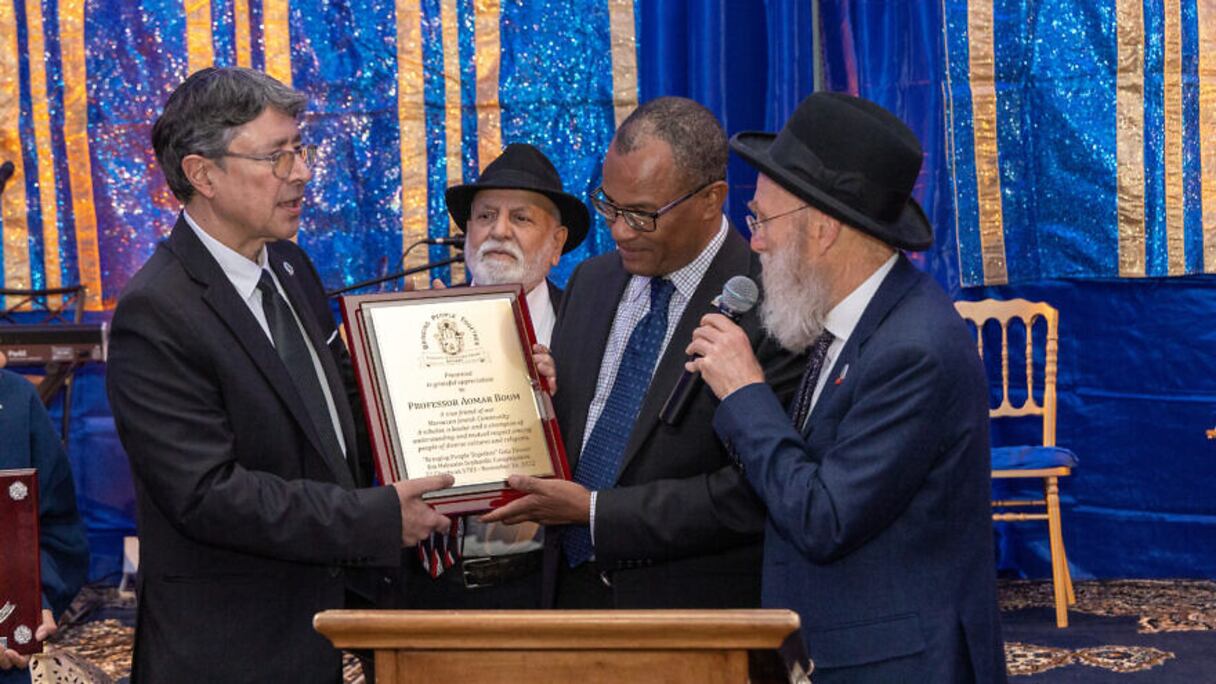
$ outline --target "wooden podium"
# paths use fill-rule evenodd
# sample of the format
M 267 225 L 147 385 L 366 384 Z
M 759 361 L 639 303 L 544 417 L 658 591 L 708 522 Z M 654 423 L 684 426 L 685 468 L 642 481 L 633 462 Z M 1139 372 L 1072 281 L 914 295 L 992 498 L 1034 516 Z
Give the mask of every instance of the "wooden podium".
M 774 652 L 799 630 L 799 617 L 789 610 L 752 610 L 546 611 L 404 611 L 330 610 L 315 615 L 313 627 L 342 649 L 374 649 L 377 681 L 390 684 L 475 681 L 481 684 L 529 684 L 651 681 L 717 683 L 749 682 L 749 652 L 753 661 L 750 681 L 792 681 Z M 757 677 L 756 670 L 769 673 Z

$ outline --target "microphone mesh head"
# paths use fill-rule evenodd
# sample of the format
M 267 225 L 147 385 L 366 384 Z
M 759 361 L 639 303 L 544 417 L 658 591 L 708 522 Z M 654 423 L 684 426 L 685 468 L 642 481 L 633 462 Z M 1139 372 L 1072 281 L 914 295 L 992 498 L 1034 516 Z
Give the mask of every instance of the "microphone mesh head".
M 720 307 L 735 314 L 740 315 L 749 311 L 755 306 L 759 298 L 759 289 L 754 281 L 744 275 L 738 275 L 729 279 L 724 286 L 719 303 Z

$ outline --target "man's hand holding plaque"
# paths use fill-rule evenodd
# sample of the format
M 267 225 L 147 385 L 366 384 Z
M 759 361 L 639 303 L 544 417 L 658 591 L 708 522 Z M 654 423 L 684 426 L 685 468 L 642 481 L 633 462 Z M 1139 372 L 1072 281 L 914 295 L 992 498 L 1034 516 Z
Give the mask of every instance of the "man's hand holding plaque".
M 404 547 L 414 546 L 421 540 L 429 537 L 432 533 L 437 532 L 442 534 L 448 532 L 451 522 L 448 517 L 437 512 L 422 499 L 424 494 L 448 488 L 454 484 L 454 477 L 445 474 L 410 480 L 402 480 L 393 483 L 401 503 L 402 527 L 402 543 Z
M 590 492 L 580 484 L 565 480 L 545 479 L 522 475 L 512 475 L 506 480 L 511 489 L 525 495 L 480 517 L 484 522 L 503 522 L 507 524 L 517 524 L 523 522 L 536 522 L 544 525 L 589 524 Z

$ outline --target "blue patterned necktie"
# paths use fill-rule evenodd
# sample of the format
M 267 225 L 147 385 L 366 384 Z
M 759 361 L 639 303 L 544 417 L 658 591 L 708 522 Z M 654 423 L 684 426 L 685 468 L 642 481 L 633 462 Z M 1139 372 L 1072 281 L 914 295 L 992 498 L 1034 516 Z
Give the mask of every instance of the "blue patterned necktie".
M 808 355 L 808 364 L 800 383 L 796 396 L 790 407 L 790 413 L 795 429 L 801 432 L 810 412 L 813 397 L 824 363 L 828 349 L 835 338 L 831 332 L 824 330 L 811 346 Z
M 649 384 L 667 330 L 668 306 L 675 289 L 673 283 L 668 279 L 653 278 L 650 282 L 650 309 L 635 326 L 624 349 L 610 394 L 581 454 L 575 470 L 574 481 L 594 492 L 614 486 L 626 445 Z M 575 567 L 591 559 L 594 553 L 588 526 L 569 526 L 563 534 L 563 547 L 570 567 Z

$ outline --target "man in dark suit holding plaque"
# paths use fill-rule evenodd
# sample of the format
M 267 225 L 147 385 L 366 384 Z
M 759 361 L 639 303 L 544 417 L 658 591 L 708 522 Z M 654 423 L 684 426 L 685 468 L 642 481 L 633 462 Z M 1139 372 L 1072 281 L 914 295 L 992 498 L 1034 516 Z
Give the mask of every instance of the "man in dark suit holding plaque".
M 476 182 L 454 186 L 446 190 L 447 207 L 455 225 L 466 234 L 465 259 L 472 285 L 522 284 L 537 341 L 549 345 L 563 292 L 546 277 L 564 254 L 579 246 L 587 233 L 591 219 L 583 201 L 564 192 L 562 181 L 551 161 L 535 146 L 514 142 L 486 167 Z M 481 522 L 469 516 L 465 521 L 465 534 L 459 542 L 459 557 L 450 568 L 433 565 L 424 569 L 420 563 L 408 561 L 403 605 L 410 608 L 521 609 L 540 608 L 543 531 L 536 523 L 526 522 L 515 525 Z
M 305 186 L 311 177 L 316 148 L 302 144 L 297 119 L 306 104 L 304 96 L 262 73 L 238 67 L 197 71 L 173 92 L 153 129 L 153 147 L 170 188 L 185 206 L 171 234 L 127 285 L 113 319 L 106 383 L 118 430 L 131 461 L 136 491 L 141 552 L 133 678 L 137 682 L 339 682 L 341 654 L 311 627 L 315 612 L 375 600 L 384 580 L 370 570 L 400 564 L 401 550 L 449 523 L 420 499 L 422 493 L 450 485 L 451 477 L 439 476 L 370 489 L 370 459 L 349 358 L 331 317 L 322 285 L 309 258 L 290 239 L 298 230 Z
M 546 539 L 546 603 L 564 608 L 743 607 L 758 605 L 763 509 L 709 426 L 716 399 L 701 387 L 678 423 L 661 423 L 658 413 L 683 371 L 685 345 L 698 321 L 730 277 L 746 273 L 758 279 L 759 263 L 723 216 L 727 146 L 722 127 L 706 108 L 684 98 L 661 98 L 640 106 L 620 127 L 604 159 L 602 187 L 592 196 L 593 205 L 609 222 L 618 250 L 581 263 L 570 279 L 552 339 L 557 382 L 555 405 L 575 482 L 512 477 L 511 485 L 530 494 L 486 516 L 490 520 L 535 520 L 550 526 Z M 764 338 L 754 314 L 741 318 L 774 384 L 792 394 L 798 374 L 794 357 Z

